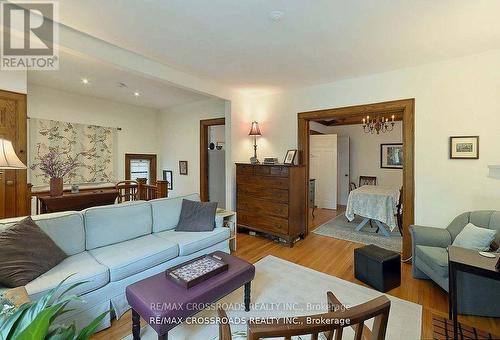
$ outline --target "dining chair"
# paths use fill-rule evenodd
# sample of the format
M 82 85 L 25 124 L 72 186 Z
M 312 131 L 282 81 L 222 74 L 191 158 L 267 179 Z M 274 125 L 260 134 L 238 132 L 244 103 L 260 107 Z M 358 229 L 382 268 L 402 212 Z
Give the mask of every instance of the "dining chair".
M 349 185 L 349 192 L 353 191 L 353 190 L 357 189 L 357 187 L 355 183 L 354 182 L 350 182 Z
M 124 180 L 115 184 L 115 189 L 118 190 L 118 195 L 117 199 L 118 203 L 121 203 L 127 201 L 134 201 L 139 199 L 139 195 L 138 188 L 139 184 L 137 181 L 133 180 Z
M 320 314 L 290 318 L 279 318 L 271 319 L 266 322 L 257 318 L 249 320 L 247 324 L 247 339 L 254 340 L 265 338 L 270 338 L 283 337 L 288 340 L 295 336 L 299 336 L 311 334 L 311 339 L 317 340 L 320 333 L 323 333 L 328 340 L 337 339 L 342 339 L 343 330 L 351 326 L 355 333 L 354 339 L 362 339 L 381 340 L 385 339 L 391 302 L 385 295 L 383 295 L 359 305 L 346 307 L 342 305 L 332 292 L 327 292 L 328 312 Z M 218 308 L 219 323 L 219 340 L 233 340 L 228 316 L 223 308 Z M 365 324 L 366 321 L 373 318 L 373 326 L 371 331 Z M 339 322 L 348 320 L 350 322 Z
M 377 185 L 377 177 L 375 176 L 360 176 L 359 179 L 359 187 L 360 187 L 364 185 Z
M 397 223 L 401 236 L 403 236 L 402 229 L 403 231 L 403 187 L 400 188 L 400 193 L 398 203 L 396 207 L 397 209 L 396 218 L 397 216 Z

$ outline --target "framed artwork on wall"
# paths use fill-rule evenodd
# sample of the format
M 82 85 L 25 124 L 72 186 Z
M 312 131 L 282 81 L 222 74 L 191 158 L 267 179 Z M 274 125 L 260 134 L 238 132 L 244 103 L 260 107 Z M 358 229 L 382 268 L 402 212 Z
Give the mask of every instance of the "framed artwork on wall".
M 283 163 L 287 165 L 293 165 L 294 163 L 294 161 L 297 151 L 296 149 L 290 149 L 292 150 L 288 150 L 287 152 Z
M 403 169 L 403 143 L 388 143 L 386 144 L 381 144 L 380 149 L 380 167 L 390 169 Z
M 179 161 L 179 174 L 182 175 L 188 175 L 188 161 Z
M 168 183 L 168 190 L 173 190 L 173 172 L 170 170 L 163 170 L 163 180 L 166 180 Z
M 450 139 L 450 159 L 479 159 L 479 136 L 451 136 Z

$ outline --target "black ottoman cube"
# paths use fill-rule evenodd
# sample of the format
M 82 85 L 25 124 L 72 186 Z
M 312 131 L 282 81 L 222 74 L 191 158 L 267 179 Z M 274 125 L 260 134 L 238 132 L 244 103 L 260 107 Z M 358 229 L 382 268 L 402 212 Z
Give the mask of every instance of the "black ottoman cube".
M 355 277 L 359 280 L 371 286 L 381 292 L 386 292 L 396 287 L 400 286 L 401 277 L 400 254 L 374 245 L 368 245 L 354 250 L 354 265 Z

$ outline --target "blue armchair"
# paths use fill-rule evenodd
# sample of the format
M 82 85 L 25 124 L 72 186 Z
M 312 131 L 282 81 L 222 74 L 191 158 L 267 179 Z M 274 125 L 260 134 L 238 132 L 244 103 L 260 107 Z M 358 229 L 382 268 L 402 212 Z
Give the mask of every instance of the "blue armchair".
M 500 245 L 500 211 L 474 211 L 464 213 L 456 217 L 445 229 L 412 225 L 410 229 L 412 240 L 412 253 L 413 277 L 423 279 L 431 279 L 448 292 L 448 258 L 447 247 L 452 244 L 456 237 L 469 222 L 479 227 L 497 230 L 495 242 Z M 473 274 L 458 272 L 457 277 L 457 285 L 458 313 L 464 314 L 495 317 L 500 317 L 500 281 L 477 276 Z

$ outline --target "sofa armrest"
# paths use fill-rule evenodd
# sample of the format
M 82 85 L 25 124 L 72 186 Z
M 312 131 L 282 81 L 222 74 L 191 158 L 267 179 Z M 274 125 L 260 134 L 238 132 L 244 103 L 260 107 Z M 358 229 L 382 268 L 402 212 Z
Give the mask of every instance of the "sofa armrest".
M 421 245 L 437 247 L 446 248 L 451 244 L 451 236 L 447 229 L 432 227 L 428 227 L 415 225 L 411 225 L 410 227 L 412 242 L 413 247 L 417 245 Z
M 215 227 L 220 228 L 220 227 L 224 227 L 224 218 L 221 216 L 216 215 L 215 218 Z

